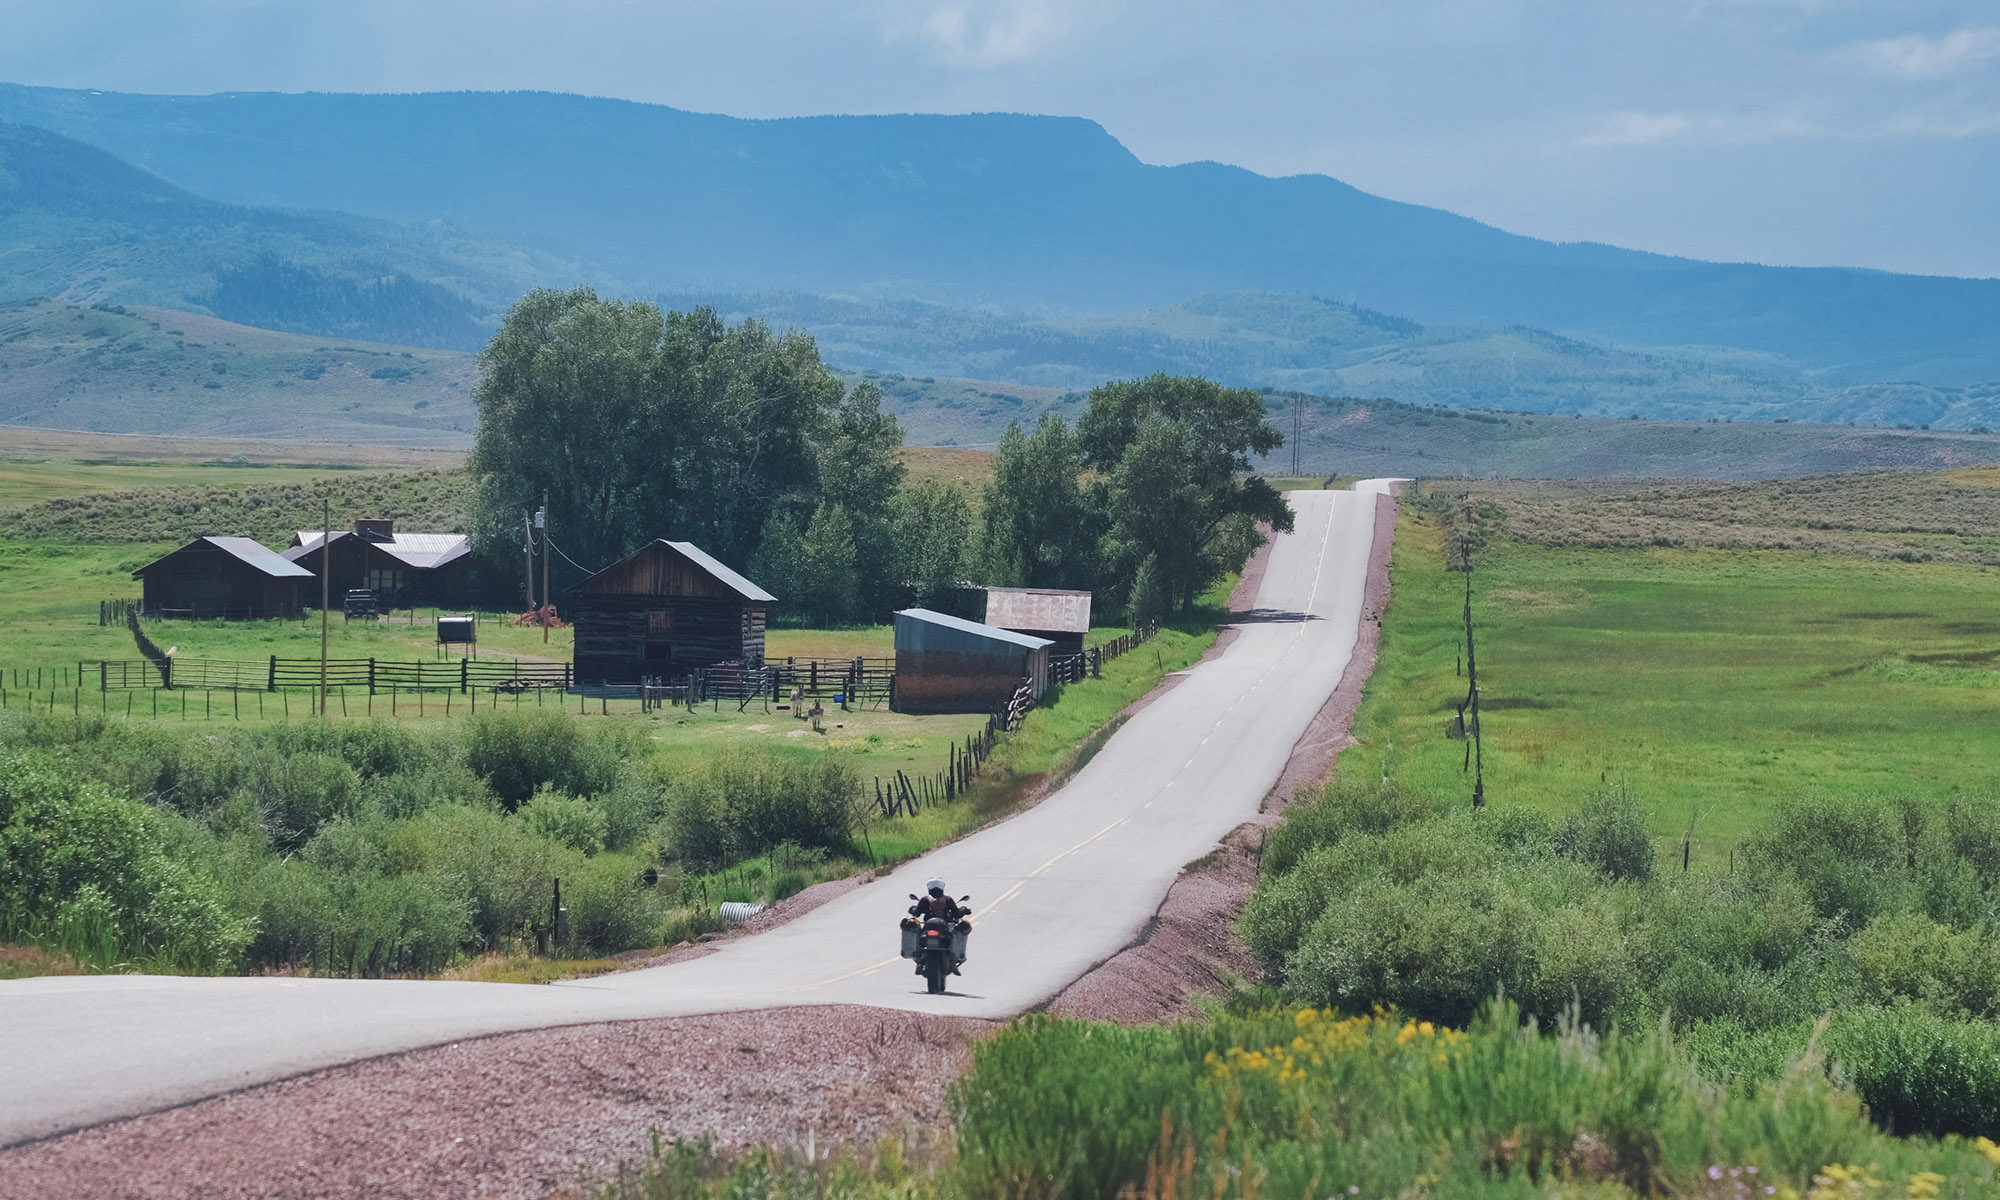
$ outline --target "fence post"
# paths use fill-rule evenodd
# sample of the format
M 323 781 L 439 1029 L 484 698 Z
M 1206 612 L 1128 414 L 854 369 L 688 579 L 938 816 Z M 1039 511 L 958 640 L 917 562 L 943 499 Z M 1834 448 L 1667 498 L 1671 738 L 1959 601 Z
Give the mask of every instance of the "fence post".
M 460 689 L 462 693 L 469 693 L 469 658 L 460 658 Z
M 275 654 L 270 656 L 267 686 L 267 691 L 276 691 L 277 656 Z
M 369 694 L 371 698 L 376 694 L 376 660 L 372 656 L 368 660 L 368 682 Z

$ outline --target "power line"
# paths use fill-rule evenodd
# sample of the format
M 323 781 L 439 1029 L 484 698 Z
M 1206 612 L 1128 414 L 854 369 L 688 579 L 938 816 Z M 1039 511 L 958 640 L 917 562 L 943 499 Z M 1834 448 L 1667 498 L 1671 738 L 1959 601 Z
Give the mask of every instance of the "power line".
M 588 575 L 594 575 L 607 568 L 600 568 L 595 570 L 582 566 L 558 547 L 553 544 L 552 540 L 548 538 L 545 529 L 544 534 L 544 541 L 547 546 L 572 566 Z

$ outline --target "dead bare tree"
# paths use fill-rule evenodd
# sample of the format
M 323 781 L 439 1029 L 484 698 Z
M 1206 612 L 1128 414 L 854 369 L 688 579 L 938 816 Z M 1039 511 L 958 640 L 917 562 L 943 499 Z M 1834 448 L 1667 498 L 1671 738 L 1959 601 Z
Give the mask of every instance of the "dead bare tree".
M 1483 765 L 1473 611 L 1473 578 L 1476 554 L 1483 547 L 1484 537 L 1480 527 L 1480 506 L 1469 494 L 1449 513 L 1444 544 L 1445 565 L 1448 571 L 1462 572 L 1465 579 L 1464 615 L 1466 672 L 1468 683 L 1466 698 L 1458 706 L 1460 728 L 1469 735 L 1465 768 L 1475 774 L 1473 805 L 1476 809 L 1484 806 Z

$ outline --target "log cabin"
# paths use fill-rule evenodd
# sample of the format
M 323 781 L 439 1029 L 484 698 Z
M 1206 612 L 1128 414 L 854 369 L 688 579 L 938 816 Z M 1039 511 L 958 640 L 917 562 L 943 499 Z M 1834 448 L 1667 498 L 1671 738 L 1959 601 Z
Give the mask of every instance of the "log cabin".
M 630 683 L 646 678 L 671 679 L 720 663 L 737 663 L 754 672 L 764 666 L 767 609 L 775 597 L 689 542 L 654 540 L 620 562 L 584 580 L 572 590 L 567 608 L 574 630 L 575 677 L 579 684 Z

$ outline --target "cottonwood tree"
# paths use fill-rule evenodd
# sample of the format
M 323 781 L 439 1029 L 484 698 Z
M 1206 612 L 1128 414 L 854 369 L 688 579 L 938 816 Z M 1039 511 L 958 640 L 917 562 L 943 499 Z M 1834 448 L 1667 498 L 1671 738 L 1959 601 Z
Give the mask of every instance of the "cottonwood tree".
M 537 289 L 518 302 L 480 358 L 482 378 L 475 395 L 481 421 L 468 467 L 474 479 L 473 534 L 479 549 L 509 562 L 522 513 L 549 495 L 553 542 L 584 569 L 606 566 L 656 536 L 690 540 L 734 566 L 746 563 L 776 513 L 786 512 L 803 539 L 829 488 L 842 488 L 833 505 L 862 507 L 860 493 L 893 492 L 898 476 L 893 452 L 901 432 L 879 412 L 879 394 L 849 394 L 820 360 L 811 337 L 794 332 L 778 336 L 754 319 L 730 327 L 710 309 L 665 314 L 652 304 L 602 299 L 587 287 L 566 291 Z M 885 511 L 890 497 L 884 493 L 863 516 Z M 782 595 L 789 591 L 788 579 L 776 577 L 767 585 Z M 559 556 L 556 575 L 576 576 Z
M 1102 521 L 1100 512 L 1088 501 L 1081 480 L 1084 464 L 1080 441 L 1059 414 L 1045 414 L 1032 435 L 1024 434 L 1018 423 L 1010 423 L 999 444 L 992 478 L 984 492 L 981 558 L 986 582 L 996 585 L 1054 588 L 1089 588 L 1095 544 Z
M 1280 494 L 1261 478 L 1250 474 L 1251 456 L 1269 454 L 1284 442 L 1282 433 L 1267 420 L 1262 397 L 1246 389 L 1229 389 L 1204 378 L 1157 375 L 1095 388 L 1076 432 L 1085 467 L 1101 472 L 1108 527 L 1101 544 L 1119 579 L 1136 584 L 1151 563 L 1146 592 L 1164 596 L 1165 605 L 1187 612 L 1204 589 L 1223 574 L 1242 565 L 1243 556 L 1256 546 L 1255 523 L 1262 522 L 1283 533 L 1292 530 L 1295 516 Z
M 965 582 L 972 531 L 971 505 L 963 489 L 929 478 L 901 490 L 895 500 L 891 519 L 892 537 L 898 557 L 901 580 L 910 588 L 917 606 L 948 610 L 955 600 L 960 583 Z

